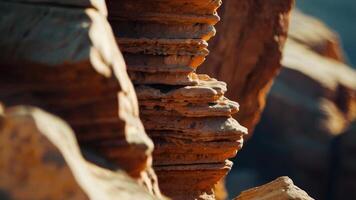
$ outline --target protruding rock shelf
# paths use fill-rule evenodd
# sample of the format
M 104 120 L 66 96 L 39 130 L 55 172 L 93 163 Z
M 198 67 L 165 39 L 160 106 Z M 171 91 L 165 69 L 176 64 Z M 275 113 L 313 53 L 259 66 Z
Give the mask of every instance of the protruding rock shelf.
M 237 151 L 242 147 L 243 136 L 248 131 L 230 116 L 239 111 L 239 105 L 225 98 L 226 84 L 204 75 L 195 74 L 195 71 L 208 54 L 207 42 L 215 33 L 214 24 L 219 21 L 216 11 L 221 4 L 221 0 L 135 0 L 109 0 L 108 4 L 109 12 L 109 20 L 115 33 L 116 39 L 127 63 L 129 75 L 135 85 L 140 107 L 140 116 L 147 132 L 155 143 L 154 160 L 154 167 L 157 173 L 161 190 L 167 195 L 175 199 L 214 199 L 212 187 L 231 170 L 232 163 L 226 159 L 236 156 Z
M 238 101 L 243 109 L 236 117 L 241 123 L 249 129 L 249 138 L 259 120 L 265 105 L 265 100 L 274 79 L 281 67 L 280 60 L 281 60 L 283 47 L 286 39 L 290 16 L 290 12 L 295 0 L 225 0 L 219 12 L 221 20 L 216 27 L 218 34 L 210 42 L 211 55 L 198 71 L 215 77 L 227 83 L 229 87 L 229 91 L 225 95 L 232 100 Z

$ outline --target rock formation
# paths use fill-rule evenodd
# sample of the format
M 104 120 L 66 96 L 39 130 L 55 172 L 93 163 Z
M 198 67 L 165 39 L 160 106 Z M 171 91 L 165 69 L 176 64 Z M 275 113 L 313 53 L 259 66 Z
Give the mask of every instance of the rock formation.
M 231 117 L 239 111 L 239 104 L 226 98 L 227 84 L 196 71 L 208 54 L 208 41 L 216 32 L 214 26 L 219 20 L 217 10 L 222 0 L 108 0 L 109 13 L 103 0 L 13 0 L 0 3 L 0 99 L 6 106 L 29 105 L 44 109 L 62 118 L 73 128 L 80 147 L 80 151 L 70 128 L 59 119 L 32 107 L 19 107 L 5 110 L 0 107 L 0 198 L 73 199 L 163 199 L 153 167 L 158 175 L 159 185 L 163 192 L 174 199 L 191 199 L 214 200 L 215 196 L 213 188 L 231 169 L 233 163 L 227 159 L 234 157 L 242 145 L 248 130 Z M 281 50 L 285 40 L 292 0 L 268 1 L 262 0 L 242 1 L 227 0 L 222 12 L 226 21 L 219 27 L 220 35 L 213 44 L 213 58 L 206 67 L 206 72 L 211 72 L 231 85 L 233 90 L 228 96 L 242 101 L 243 109 L 241 121 L 252 129 L 257 122 L 264 105 L 264 98 L 273 78 L 280 68 Z M 324 72 L 322 78 L 333 78 L 330 83 L 325 83 L 317 95 L 326 95 L 328 100 L 334 102 L 342 114 L 336 117 L 354 119 L 353 79 L 340 81 L 338 73 Z M 333 54 L 320 49 L 317 44 L 303 49 L 310 60 L 329 54 L 342 61 L 335 47 Z M 287 188 L 286 192 L 280 192 L 281 196 L 291 194 L 295 189 L 290 182 L 282 180 L 271 184 Z M 331 130 L 341 131 L 346 129 L 324 121 Z M 300 63 L 287 61 L 290 70 L 295 70 Z M 52 188 L 48 190 L 35 190 L 40 186 L 44 188 L 51 183 Z M 345 67 L 340 67 L 341 71 L 349 72 L 351 77 L 353 72 Z M 291 50 L 292 56 L 295 47 L 299 52 L 300 44 L 296 43 Z M 108 15 L 113 32 L 107 20 Z M 318 55 L 312 52 L 318 48 Z M 123 54 L 117 49 L 117 43 Z M 156 147 L 153 152 L 153 141 Z M 323 83 L 323 79 L 316 79 Z
M 233 200 L 289 200 L 314 200 L 307 193 L 296 186 L 295 186 L 293 182 L 290 178 L 286 177 L 281 177 L 265 185 L 250 189 L 246 191 L 244 191 L 236 198 Z
M 257 176 L 269 179 L 286 174 L 292 178 L 298 185 L 302 185 L 309 194 L 318 199 L 325 199 L 331 197 L 333 183 L 335 178 L 333 174 L 341 171 L 334 167 L 339 161 L 338 145 L 337 138 L 345 132 L 356 118 L 356 71 L 340 61 L 343 56 L 336 56 L 340 46 L 323 50 L 330 42 L 336 45 L 337 41 L 330 30 L 324 33 L 325 26 L 309 17 L 302 16 L 299 12 L 292 16 L 292 23 L 290 31 L 291 36 L 285 45 L 282 70 L 275 82 L 268 98 L 268 102 L 260 124 L 256 129 L 255 134 L 246 149 L 249 157 L 260 156 L 254 163 L 246 166 L 250 171 L 254 165 L 261 173 Z M 242 164 L 249 159 L 241 160 Z M 300 28 L 313 26 L 313 29 L 307 28 Z M 256 167 L 263 163 L 263 167 Z M 324 37 L 330 35 L 334 37 Z M 268 163 L 265 162 L 268 157 Z
M 337 60 L 345 63 L 344 52 L 340 44 L 340 40 L 338 35 L 323 23 L 317 19 L 310 16 L 305 15 L 298 10 L 293 10 L 293 17 L 291 17 L 290 27 L 290 31 L 288 35 L 289 38 L 309 48 L 313 51 L 322 55 L 323 56 Z
M 81 147 L 93 149 L 112 162 L 116 164 L 147 186 L 147 188 L 160 197 L 160 194 L 154 172 L 151 168 L 153 144 L 146 134 L 139 118 L 137 101 L 134 89 L 128 77 L 124 61 L 118 49 L 110 26 L 106 19 L 106 7 L 103 1 L 96 0 L 86 1 L 59 1 L 55 0 L 41 1 L 32 0 L 18 1 L 0 1 L 0 50 L 0 100 L 9 106 L 21 104 L 34 105 L 52 112 L 66 120 L 75 131 Z
M 31 107 L 15 107 L 7 109 L 0 117 L 0 198 L 4 200 L 9 199 L 73 199 L 77 200 L 84 199 L 103 199 L 110 200 L 123 199 L 127 200 L 146 199 L 155 199 L 143 187 L 138 185 L 136 181 L 131 178 L 122 170 L 111 171 L 111 170 L 99 167 L 85 160 L 80 151 L 76 140 L 72 131 L 68 125 L 59 118 L 38 109 Z M 106 166 L 106 161 L 101 163 Z
M 274 78 L 277 74 L 281 67 L 280 60 L 281 60 L 283 47 L 287 34 L 289 20 L 289 16 L 294 0 L 244 0 L 240 1 L 232 0 L 224 0 L 224 4 L 220 10 L 220 15 L 223 19 L 217 26 L 218 35 L 210 43 L 211 53 L 204 65 L 199 71 L 215 77 L 227 83 L 229 90 L 226 94 L 227 97 L 240 103 L 242 109 L 236 117 L 242 125 L 246 126 L 251 134 L 260 117 L 265 105 L 265 99 Z
M 158 175 L 160 186 L 163 192 L 174 199 L 214 199 L 212 188 L 230 170 L 232 163 L 226 159 L 236 156 L 236 152 L 242 147 L 243 136 L 248 131 L 230 116 L 238 111 L 240 105 L 225 98 L 226 84 L 208 76 L 194 73 L 208 53 L 207 42 L 215 33 L 214 24 L 220 20 L 215 11 L 221 4 L 221 0 L 178 0 L 174 1 L 166 0 L 139 0 L 135 1 L 125 0 L 108 1 L 109 15 L 109 20 L 112 26 L 120 48 L 128 65 L 128 72 L 135 86 L 139 102 L 141 117 L 146 131 L 155 143 L 154 160 L 154 168 Z

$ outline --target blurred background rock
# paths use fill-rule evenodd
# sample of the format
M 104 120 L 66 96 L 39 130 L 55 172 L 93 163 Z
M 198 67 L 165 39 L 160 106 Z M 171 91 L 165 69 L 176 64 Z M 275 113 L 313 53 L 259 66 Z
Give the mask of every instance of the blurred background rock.
M 356 113 L 356 73 L 352 66 L 356 61 L 356 53 L 355 20 L 356 2 L 349 0 L 315 0 L 311 1 L 299 0 L 297 4 L 298 9 L 312 16 L 307 16 L 298 12 L 293 13 L 289 36 L 284 52 L 282 63 L 283 67 L 280 74 L 275 81 L 267 101 L 266 107 L 260 122 L 256 128 L 252 137 L 245 145 L 243 149 L 236 159 L 237 165 L 227 178 L 227 184 L 230 196 L 233 197 L 243 190 L 268 182 L 279 176 L 289 176 L 309 194 L 317 199 L 356 199 L 356 193 L 356 174 L 356 139 L 355 121 Z
M 346 52 L 348 58 L 354 68 L 356 65 L 356 38 L 355 36 L 356 28 L 355 24 L 356 20 L 356 1 L 352 0 L 311 0 L 299 0 L 296 1 L 297 7 L 307 14 L 312 15 L 318 18 L 324 22 L 334 30 L 337 31 L 342 39 L 342 44 Z

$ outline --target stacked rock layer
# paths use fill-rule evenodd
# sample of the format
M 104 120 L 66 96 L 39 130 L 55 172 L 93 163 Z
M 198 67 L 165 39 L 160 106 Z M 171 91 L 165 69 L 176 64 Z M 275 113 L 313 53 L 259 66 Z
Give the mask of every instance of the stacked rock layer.
M 295 0 L 224 0 L 224 4 L 219 11 L 222 19 L 216 28 L 219 34 L 210 41 L 211 54 L 203 65 L 198 71 L 215 77 L 227 83 L 230 89 L 225 95 L 234 101 L 238 101 L 243 109 L 236 117 L 241 123 L 248 128 L 250 137 L 256 125 L 265 106 L 267 94 L 274 79 L 281 67 L 280 61 L 282 56 L 282 52 L 287 35 L 289 22 L 289 16 Z
M 226 84 L 204 75 L 196 74 L 196 69 L 204 60 L 208 53 L 207 42 L 215 33 L 214 24 L 220 20 L 215 11 L 221 4 L 221 0 L 173 0 L 139 0 L 135 1 L 125 0 L 116 0 L 108 1 L 109 19 L 118 43 L 127 64 L 129 74 L 134 84 L 139 101 L 141 119 L 148 134 L 155 142 L 154 161 L 154 167 L 158 175 L 160 186 L 163 192 L 174 199 L 213 199 L 214 195 L 212 191 L 213 186 L 230 170 L 232 163 L 227 159 L 235 156 L 243 142 L 243 135 L 247 133 L 246 129 L 230 116 L 238 112 L 239 105 L 225 98 Z

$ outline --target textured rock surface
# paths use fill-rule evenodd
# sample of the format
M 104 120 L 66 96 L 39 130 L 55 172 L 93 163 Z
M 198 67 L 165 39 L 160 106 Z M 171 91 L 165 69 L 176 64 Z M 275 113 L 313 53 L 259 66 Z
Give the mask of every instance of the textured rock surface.
M 153 144 L 146 134 L 139 118 L 137 99 L 133 86 L 128 77 L 122 56 L 117 47 L 116 42 L 109 24 L 106 19 L 106 9 L 104 1 L 31 1 L 20 1 L 0 2 L 0 35 L 0 46 L 1 50 L 0 61 L 0 100 L 9 105 L 25 104 L 38 106 L 58 115 L 67 121 L 74 129 L 81 146 L 93 149 L 128 172 L 132 176 L 138 178 L 150 188 L 155 188 L 155 192 L 159 197 L 159 190 L 150 183 L 155 176 L 151 168 Z
M 289 16 L 290 11 L 293 4 L 293 0 L 245 0 L 241 1 L 231 0 L 225 0 L 223 5 L 219 12 L 223 20 L 217 26 L 218 35 L 213 38 L 209 48 L 211 53 L 204 65 L 198 71 L 211 75 L 227 83 L 229 90 L 225 96 L 239 102 L 242 108 L 237 118 L 241 124 L 247 127 L 251 134 L 259 119 L 265 104 L 265 99 L 271 85 L 273 79 L 281 67 L 280 61 L 282 54 L 282 48 L 286 38 L 288 28 Z
M 236 198 L 234 200 L 269 200 L 314 200 L 307 193 L 296 186 L 295 186 L 293 182 L 290 178 L 286 177 L 281 177 L 271 182 L 261 186 L 254 188 L 248 190 L 243 192 Z
M 355 119 L 356 91 L 356 71 L 333 57 L 325 57 L 329 54 L 324 54 L 311 48 L 312 44 L 306 46 L 303 41 L 307 40 L 296 39 L 292 36 L 287 42 L 284 50 L 283 67 L 280 74 L 276 80 L 269 96 L 267 105 L 260 124 L 256 129 L 256 134 L 245 148 L 248 157 L 260 156 L 245 167 L 249 169 L 254 166 L 259 169 L 259 176 L 267 180 L 282 175 L 288 175 L 299 185 L 303 187 L 310 195 L 318 199 L 325 199 L 330 197 L 333 192 L 332 186 L 339 175 L 333 173 L 345 173 L 335 167 L 339 161 L 338 138 L 343 135 Z M 304 36 L 300 29 L 294 30 L 292 25 L 291 35 L 296 35 L 295 30 L 300 38 Z M 314 19 L 310 21 L 314 26 L 314 30 L 323 30 L 324 26 L 319 29 Z M 241 164 L 250 159 L 246 157 L 241 160 Z M 303 17 L 305 24 L 310 17 Z M 305 37 L 307 38 L 314 32 L 310 31 Z M 333 37 L 326 40 L 332 41 Z M 245 157 L 242 153 L 240 158 Z M 265 162 L 268 157 L 268 163 Z
M 111 171 L 111 170 L 99 167 L 85 160 L 80 151 L 73 132 L 65 122 L 56 117 L 38 109 L 31 107 L 13 107 L 5 111 L 0 117 L 0 183 L 1 199 L 100 199 L 155 199 L 144 188 L 140 186 L 122 170 Z M 106 166 L 106 161 L 101 163 Z
M 161 188 L 163 192 L 174 199 L 214 199 L 212 188 L 230 170 L 232 163 L 226 159 L 236 156 L 237 150 L 242 147 L 243 136 L 248 131 L 230 116 L 238 112 L 239 105 L 225 98 L 226 84 L 204 75 L 195 74 L 196 69 L 203 62 L 208 53 L 207 42 L 215 33 L 214 25 L 219 19 L 215 11 L 221 4 L 220 0 L 211 1 L 207 0 L 156 0 L 146 1 L 114 0 L 108 1 L 109 19 L 121 50 L 128 65 L 128 72 L 135 85 L 140 107 L 141 117 L 145 128 L 155 143 L 154 159 L 153 163 L 159 179 Z

